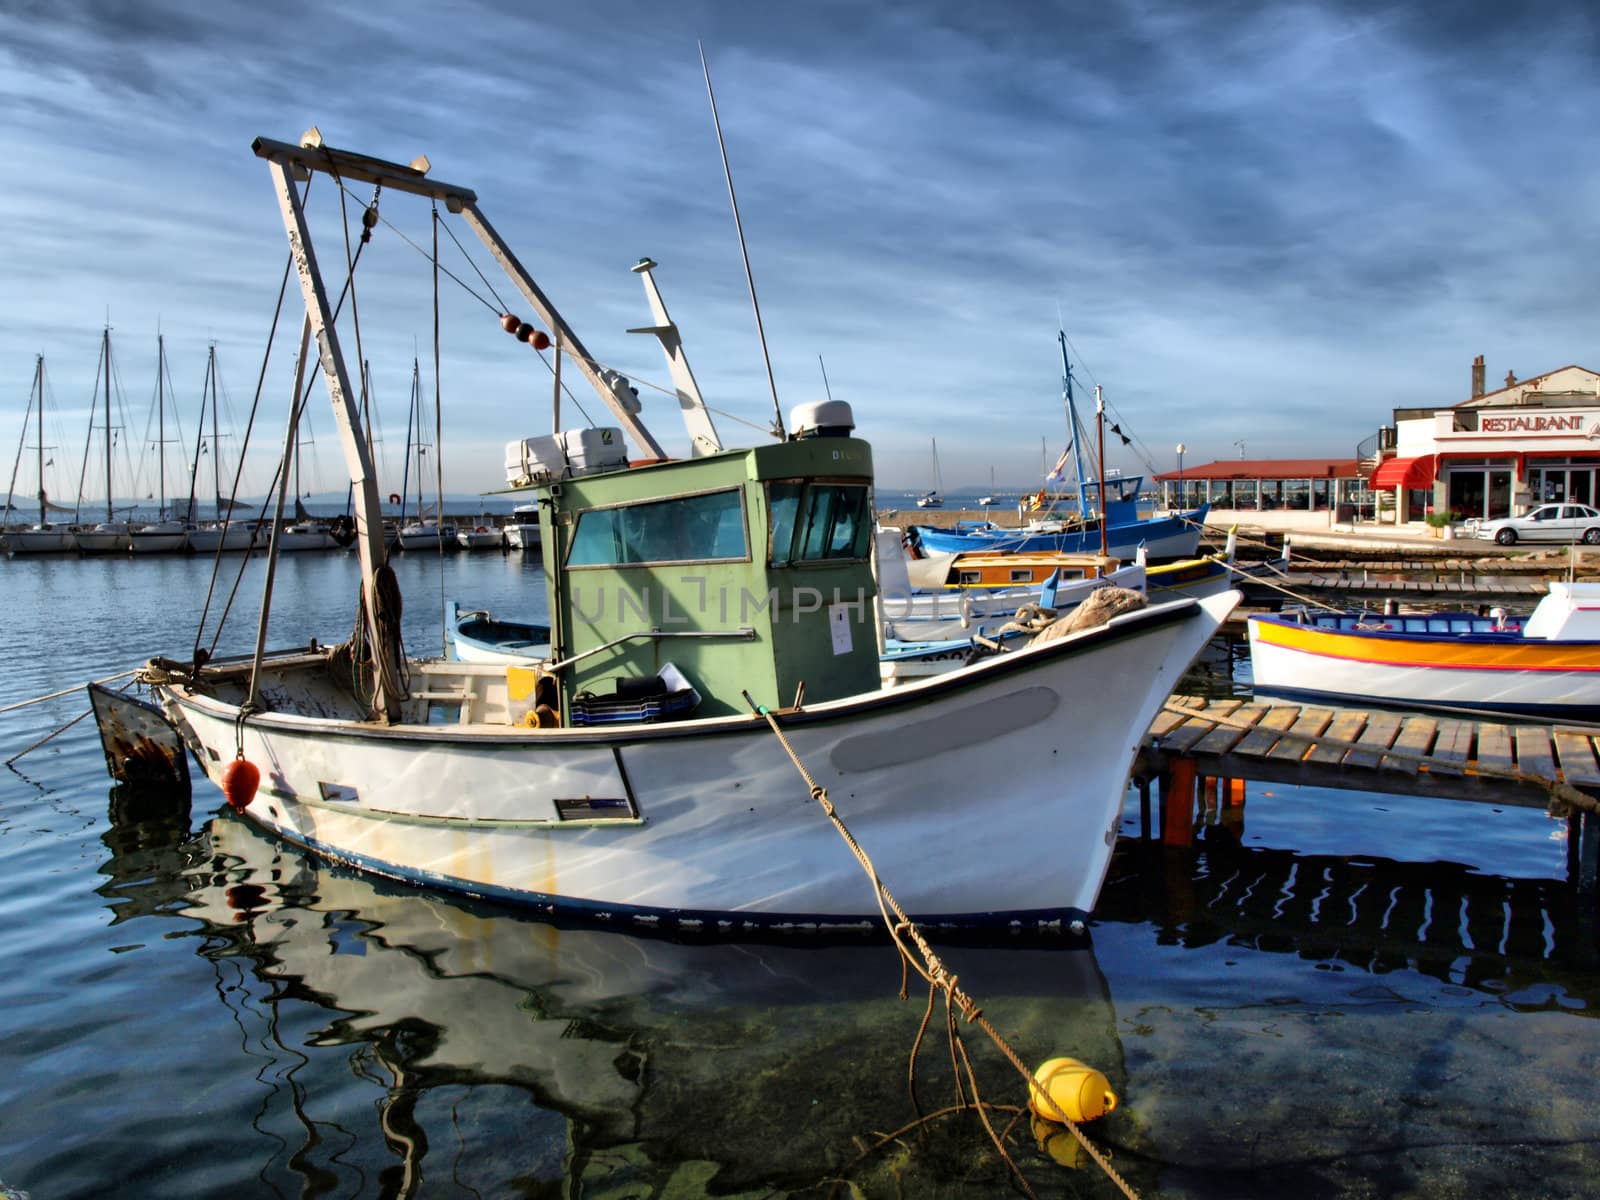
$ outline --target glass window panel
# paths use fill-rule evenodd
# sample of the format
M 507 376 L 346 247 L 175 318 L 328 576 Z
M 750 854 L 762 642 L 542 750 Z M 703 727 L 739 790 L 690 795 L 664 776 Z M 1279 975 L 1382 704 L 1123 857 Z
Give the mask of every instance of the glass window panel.
M 568 566 L 621 565 L 663 562 L 736 559 L 747 557 L 745 525 L 738 489 L 580 512 L 568 557 Z
M 768 484 L 768 496 L 771 528 L 770 561 L 774 563 L 785 563 L 791 558 L 796 518 L 804 485 L 797 481 L 776 481 Z
M 871 520 L 866 486 L 783 481 L 768 484 L 773 527 L 772 560 L 773 564 L 868 558 L 870 546 Z

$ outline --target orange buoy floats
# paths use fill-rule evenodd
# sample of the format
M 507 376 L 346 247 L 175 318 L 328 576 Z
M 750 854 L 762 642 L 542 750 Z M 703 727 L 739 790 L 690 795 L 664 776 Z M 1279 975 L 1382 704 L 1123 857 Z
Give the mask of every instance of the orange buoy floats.
M 500 322 L 503 329 L 514 336 L 520 341 L 530 344 L 537 350 L 547 349 L 551 343 L 548 334 L 523 321 L 516 314 L 506 313 L 501 315 Z
M 1073 1058 L 1059 1057 L 1045 1061 L 1034 1073 L 1034 1080 L 1038 1087 L 1029 1089 L 1029 1105 L 1033 1112 L 1050 1121 L 1060 1122 L 1060 1115 L 1039 1095 L 1039 1089 L 1043 1090 L 1066 1117 L 1075 1122 L 1092 1121 L 1113 1110 L 1117 1103 L 1117 1097 L 1103 1073 Z
M 259 769 L 241 756 L 230 762 L 223 772 L 221 786 L 227 803 L 237 812 L 242 812 L 247 808 L 257 791 L 260 779 Z

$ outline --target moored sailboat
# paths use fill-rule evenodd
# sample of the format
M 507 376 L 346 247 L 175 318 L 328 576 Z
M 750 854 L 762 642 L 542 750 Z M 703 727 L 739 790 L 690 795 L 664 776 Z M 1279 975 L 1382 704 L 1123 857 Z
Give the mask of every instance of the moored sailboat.
M 157 521 L 132 525 L 129 533 L 130 549 L 134 554 L 173 553 L 186 549 L 192 521 L 180 519 L 167 510 L 166 463 L 165 399 L 168 374 L 163 335 L 158 334 L 157 387 L 156 409 L 158 434 L 156 444 L 159 499 Z
M 315 139 L 305 147 L 258 140 L 254 151 L 270 165 L 354 488 L 362 589 L 355 642 L 233 661 L 152 660 L 140 677 L 202 768 L 255 821 L 280 836 L 357 867 L 404 880 L 595 918 L 734 934 L 757 927 L 804 929 L 875 922 L 879 900 L 798 776 L 785 746 L 842 807 L 907 912 L 932 925 L 1076 922 L 1092 909 L 1110 858 L 1131 762 L 1150 719 L 1236 600 L 1234 595 L 1155 606 L 901 689 L 880 687 L 871 560 L 872 455 L 842 403 L 792 422 L 802 432 L 770 443 L 630 469 L 625 453 L 587 463 L 533 457 L 524 486 L 537 499 L 551 617 L 551 653 L 539 669 L 403 658 L 398 644 L 399 582 L 384 561 L 378 489 L 294 176 L 319 171 L 432 199 L 463 218 L 497 257 L 559 348 L 614 414 L 618 426 L 590 431 L 594 444 L 618 450 L 628 436 L 653 460 L 666 458 L 622 380 L 607 375 L 487 222 L 472 191 L 429 180 L 421 170 L 331 149 Z M 957 780 L 1004 780 L 978 794 L 953 785 Z
M 76 535 L 77 548 L 85 554 L 107 554 L 128 552 L 131 546 L 129 521 L 116 518 L 113 499 L 113 462 L 115 441 L 111 413 L 112 357 L 108 325 L 103 332 L 101 371 L 103 387 L 105 520 L 86 528 L 79 528 Z
M 37 355 L 30 395 L 30 415 L 35 418 L 38 521 L 34 525 L 18 528 L 8 528 L 5 533 L 5 551 L 11 554 L 50 554 L 70 552 L 76 549 L 76 538 L 71 525 L 50 522 L 50 511 L 54 507 L 48 499 L 45 478 L 47 464 L 44 427 L 45 367 L 43 355 Z M 6 507 L 7 524 L 14 507 L 16 468 Z M 18 462 L 25 447 L 27 421 L 25 416 L 23 439 L 18 448 Z

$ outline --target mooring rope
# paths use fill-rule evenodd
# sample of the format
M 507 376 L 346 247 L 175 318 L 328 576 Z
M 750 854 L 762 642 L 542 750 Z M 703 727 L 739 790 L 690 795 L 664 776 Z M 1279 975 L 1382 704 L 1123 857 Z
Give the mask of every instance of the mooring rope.
M 870 858 L 838 814 L 824 787 L 816 783 L 788 740 L 772 711 L 766 705 L 758 705 L 746 691 L 744 697 L 754 711 L 764 717 L 807 787 L 872 882 L 884 925 L 901 957 L 903 967 L 910 966 L 933 988 L 944 993 L 949 1014 L 949 1028 L 954 1035 L 953 1056 L 958 1048 L 973 1088 L 973 1102 L 996 1148 L 1012 1167 L 1024 1189 L 1033 1194 L 993 1130 L 977 1097 L 976 1080 L 955 1026 L 954 1014 L 958 1012 L 969 1023 L 978 1024 L 1030 1087 L 1074 1136 L 1085 1151 L 1129 1200 L 1137 1200 L 1137 1192 L 1119 1175 L 1101 1151 L 1090 1142 L 1077 1123 L 1071 1120 L 1023 1063 L 1017 1053 L 987 1019 L 974 999 L 959 986 L 958 976 L 951 973 L 881 880 Z M 905 941 L 913 943 L 922 962 L 913 956 Z M 958 1089 L 962 1072 L 957 1071 Z
M 0 707 L 0 714 L 6 713 L 71 694 L 80 690 L 87 685 L 78 684 L 57 691 Z M 143 668 L 137 667 L 93 681 L 94 684 L 106 684 L 134 674 Z

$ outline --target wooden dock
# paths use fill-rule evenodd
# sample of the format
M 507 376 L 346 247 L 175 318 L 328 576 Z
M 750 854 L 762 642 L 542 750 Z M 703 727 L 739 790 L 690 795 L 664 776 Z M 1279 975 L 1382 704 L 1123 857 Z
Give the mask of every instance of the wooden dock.
M 1534 807 L 1548 806 L 1554 785 L 1567 785 L 1590 797 L 1600 797 L 1600 728 L 1506 724 L 1492 721 L 1324 706 L 1174 697 L 1153 723 L 1136 762 L 1134 779 L 1143 784 L 1166 773 L 1174 759 L 1188 760 L 1197 774 L 1213 778 L 1255 780 L 1422 795 Z
M 1147 731 L 1131 776 L 1140 794 L 1142 836 L 1149 841 L 1152 831 L 1151 782 L 1160 784 L 1159 841 L 1172 848 L 1191 844 L 1197 807 L 1225 809 L 1242 821 L 1246 782 L 1255 781 L 1404 794 L 1546 809 L 1568 817 L 1568 880 L 1591 905 L 1600 898 L 1600 727 L 1513 725 L 1489 720 L 1319 706 L 1173 697 Z

